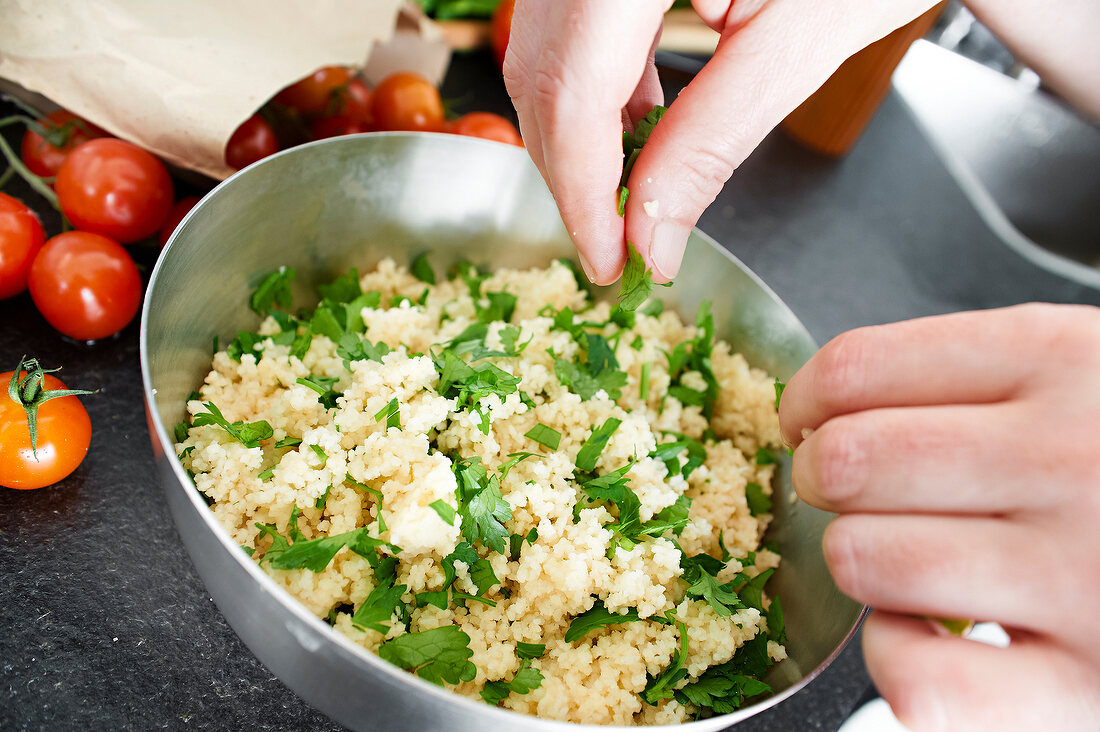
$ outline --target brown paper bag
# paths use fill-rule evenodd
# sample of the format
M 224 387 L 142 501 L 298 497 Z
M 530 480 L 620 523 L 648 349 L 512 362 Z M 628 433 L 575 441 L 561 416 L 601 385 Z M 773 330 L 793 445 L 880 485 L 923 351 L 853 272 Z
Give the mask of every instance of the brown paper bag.
M 422 15 L 415 3 L 403 9 L 401 0 L 194 0 L 182 2 L 139 0 L 0 0 L 0 76 L 42 95 L 120 137 L 144 147 L 169 162 L 221 179 L 233 172 L 224 162 L 225 145 L 235 129 L 278 90 L 326 65 L 364 66 L 376 45 L 391 40 L 400 10 L 405 16 L 401 38 L 420 34 Z M 448 60 L 419 53 L 402 53 L 400 62 L 438 82 Z

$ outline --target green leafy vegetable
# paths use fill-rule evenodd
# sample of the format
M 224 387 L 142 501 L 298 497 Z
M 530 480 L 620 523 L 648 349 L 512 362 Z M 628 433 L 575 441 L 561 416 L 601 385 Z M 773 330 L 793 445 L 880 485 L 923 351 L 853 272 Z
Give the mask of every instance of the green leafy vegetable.
M 265 482 L 271 478 L 273 474 L 275 468 L 274 464 L 257 475 L 257 478 Z
M 746 486 L 746 499 L 751 516 L 756 516 L 770 512 L 772 508 L 772 502 L 769 496 L 765 494 L 762 486 L 753 482 L 749 482 Z
M 689 643 L 687 629 L 684 623 L 676 620 L 680 641 L 680 647 L 673 655 L 668 666 L 656 676 L 647 676 L 647 684 L 640 697 L 648 704 L 655 705 L 661 700 L 672 698 L 674 694 L 674 686 L 689 675 L 685 665 L 688 653 Z
M 345 303 L 353 300 L 362 294 L 357 269 L 352 268 L 330 284 L 317 286 L 317 290 L 324 300 L 336 303 Z
M 786 385 L 777 378 L 774 380 L 775 400 L 775 406 L 778 411 L 781 398 Z
M 309 447 L 319 459 L 322 467 L 327 463 L 328 456 L 320 446 L 312 443 Z
M 556 429 L 547 426 L 541 423 L 537 423 L 534 427 L 525 434 L 525 436 L 551 450 L 557 450 L 560 443 L 561 435 Z
M 300 438 L 286 437 L 276 442 L 274 446 L 276 449 L 300 445 L 302 441 Z
M 308 569 L 314 572 L 320 572 L 324 570 L 337 552 L 345 546 L 358 554 L 365 556 L 369 553 L 373 554 L 376 548 L 385 545 L 396 551 L 401 549 L 368 535 L 364 527 L 341 534 L 304 541 L 297 541 L 275 557 L 271 557 L 271 550 L 265 555 L 264 560 L 277 569 Z
M 648 362 L 644 362 L 641 367 L 639 390 L 639 397 L 643 402 L 648 400 L 649 392 L 649 382 L 650 368 L 651 364 Z
M 457 684 L 475 679 L 477 669 L 469 660 L 473 654 L 469 647 L 470 637 L 456 626 L 450 625 L 416 633 L 407 633 L 385 642 L 378 647 L 379 656 L 401 668 L 413 671 L 422 678 L 438 685 L 444 683 Z
M 764 447 L 761 447 L 756 450 L 754 461 L 757 466 L 763 466 L 777 464 L 778 460 L 774 452 Z
M 621 420 L 614 418 L 609 418 L 601 425 L 593 430 L 578 452 L 575 463 L 577 469 L 587 473 L 594 471 L 596 462 L 613 434 L 621 424 Z
M 636 310 L 649 297 L 655 284 L 652 279 L 652 272 L 646 267 L 642 257 L 633 244 L 628 244 L 628 258 L 623 272 L 618 299 L 618 306 L 621 310 L 631 312 Z M 660 286 L 670 286 L 672 283 L 665 283 Z
M 417 255 L 412 261 L 410 267 L 410 272 L 416 279 L 429 285 L 436 285 L 436 279 L 435 273 L 427 258 L 427 252 Z
M 505 553 L 508 534 L 504 522 L 512 519 L 510 506 L 502 497 L 497 473 L 490 476 L 478 457 L 457 460 L 452 466 L 458 483 L 459 513 L 462 519 L 461 530 L 464 537 L 472 544 L 479 541 L 501 555 Z
M 768 580 L 774 573 L 775 569 L 767 569 L 751 579 L 738 590 L 742 602 L 749 607 L 764 611 L 762 595 L 764 586 Z
M 281 266 L 278 270 L 268 273 L 260 283 L 249 299 L 249 307 L 260 316 L 264 316 L 276 305 L 288 310 L 292 303 L 292 295 L 290 289 L 290 283 L 294 278 L 296 273 L 293 269 Z
M 674 696 L 679 702 L 693 704 L 702 710 L 708 710 L 717 715 L 736 711 L 747 698 L 771 691 L 770 686 L 759 680 L 767 671 L 770 661 L 767 652 L 767 637 L 759 634 L 741 646 L 730 661 L 710 668 L 695 682 L 675 691 Z
M 333 388 L 339 379 L 333 377 L 319 376 L 312 375 L 308 378 L 300 377 L 295 380 L 297 384 L 305 386 L 318 394 L 318 402 L 327 409 L 337 408 L 336 400 L 344 394 L 336 391 Z
M 273 430 L 267 421 L 262 420 L 245 424 L 243 421 L 229 422 L 212 402 L 204 402 L 203 407 L 207 409 L 207 413 L 200 413 L 194 416 L 193 426 L 215 425 L 220 427 L 247 448 L 257 448 L 262 440 L 272 438 Z
M 516 650 L 517 656 L 521 659 L 535 659 L 540 658 L 545 654 L 546 648 L 545 644 L 535 644 L 520 642 L 516 642 Z
M 640 620 L 637 611 L 632 608 L 623 614 L 613 613 L 607 610 L 602 601 L 597 600 L 592 608 L 584 613 L 573 618 L 565 634 L 564 639 L 567 643 L 571 643 L 582 638 L 597 628 L 626 623 Z
M 768 639 L 781 644 L 786 643 L 787 639 L 785 628 L 784 616 L 780 602 L 780 598 L 776 596 L 772 600 L 770 605 L 766 613 L 766 618 L 768 629 Z
M 456 510 L 452 506 L 441 499 L 438 499 L 429 505 L 440 517 L 447 525 L 453 525 L 456 514 Z
M 389 629 L 388 623 L 397 609 L 405 609 L 401 601 L 402 596 L 407 590 L 407 586 L 402 584 L 398 585 L 379 584 L 371 592 L 352 616 L 352 623 L 357 626 L 373 630 L 385 634 Z
M 511 693 L 522 695 L 540 687 L 544 677 L 541 672 L 530 665 L 530 661 L 526 659 L 511 681 L 491 681 L 486 683 L 481 695 L 487 703 L 495 705 L 502 701 Z
M 485 295 L 488 305 L 483 307 L 475 298 L 475 309 L 479 322 L 486 324 L 498 321 L 509 322 L 513 314 L 517 300 L 516 296 L 506 292 L 490 292 Z
M 625 207 L 629 194 L 628 188 L 624 185 L 620 185 L 618 191 L 619 194 L 617 210 L 619 217 L 625 217 Z
M 327 499 L 332 489 L 332 485 L 327 486 L 323 494 L 316 500 L 315 504 L 315 508 L 320 509 L 324 509 L 327 503 Z
M 397 429 L 401 429 L 399 404 L 396 396 L 381 409 L 375 413 L 374 417 L 376 421 L 381 421 L 385 418 L 386 428 L 388 429 L 396 427 Z

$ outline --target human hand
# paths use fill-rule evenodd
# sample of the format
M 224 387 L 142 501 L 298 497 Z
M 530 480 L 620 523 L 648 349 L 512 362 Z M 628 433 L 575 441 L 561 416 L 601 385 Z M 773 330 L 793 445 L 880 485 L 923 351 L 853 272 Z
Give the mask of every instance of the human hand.
M 935 0 L 894 0 L 885 3 L 862 0 L 692 0 L 697 13 L 723 36 L 711 61 L 679 95 L 641 153 L 628 181 L 629 195 L 624 219 L 617 215 L 618 189 L 622 168 L 621 133 L 663 100 L 653 55 L 664 14 L 673 0 L 518 0 L 503 72 L 517 112 L 525 145 L 553 193 L 589 278 L 602 285 L 616 281 L 626 260 L 626 241 L 633 242 L 660 283 L 676 276 L 690 230 L 733 172 L 773 127 L 823 83 L 848 56 L 929 9 Z
M 962 313 L 852 331 L 832 340 L 790 380 L 781 398 L 780 419 L 785 440 L 795 447 L 792 481 L 805 502 L 841 514 L 825 531 L 824 554 L 841 591 L 877 609 L 864 625 L 863 646 L 870 675 L 901 721 L 912 729 L 1093 729 L 1100 716 L 1100 489 L 1100 309 L 1081 306 L 1028 305 L 993 311 Z M 943 634 L 918 616 L 980 619 L 1001 622 L 1013 640 L 1006 650 Z

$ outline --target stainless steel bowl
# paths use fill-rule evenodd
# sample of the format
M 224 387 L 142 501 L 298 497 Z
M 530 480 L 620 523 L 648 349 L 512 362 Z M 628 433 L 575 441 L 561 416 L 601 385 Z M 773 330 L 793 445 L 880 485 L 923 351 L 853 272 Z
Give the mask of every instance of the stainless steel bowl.
M 185 399 L 209 371 L 213 336 L 224 338 L 257 324 L 245 301 L 260 275 L 282 264 L 297 269 L 296 303 L 311 302 L 314 283 L 329 281 L 352 266 L 367 267 L 386 254 L 405 262 L 412 255 L 430 249 L 437 266 L 460 257 L 495 267 L 545 265 L 551 258 L 575 254 L 550 194 L 523 149 L 468 138 L 421 134 L 373 134 L 327 140 L 288 150 L 256 164 L 225 181 L 189 213 L 175 233 L 152 274 L 143 309 L 140 352 L 150 433 L 164 489 L 181 537 L 214 600 L 241 638 L 282 681 L 320 710 L 349 727 L 394 730 L 483 730 L 500 724 L 510 729 L 548 730 L 581 728 L 493 708 L 424 682 L 352 644 L 282 591 L 254 564 L 219 525 L 173 454 L 172 426 L 185 417 Z M 774 667 L 768 680 L 776 693 L 729 715 L 683 725 L 686 730 L 717 730 L 766 709 L 804 686 L 836 656 L 857 627 L 863 608 L 838 591 L 823 560 L 820 538 L 831 516 L 799 502 L 791 503 L 790 463 L 784 459 L 776 489 L 773 537 L 783 553 L 783 564 L 768 587 L 784 599 L 790 659 Z M 658 294 L 689 317 L 703 299 L 712 301 L 718 335 L 778 378 L 787 379 L 817 349 L 812 339 L 788 308 L 753 274 L 706 235 L 695 231 L 676 285 Z

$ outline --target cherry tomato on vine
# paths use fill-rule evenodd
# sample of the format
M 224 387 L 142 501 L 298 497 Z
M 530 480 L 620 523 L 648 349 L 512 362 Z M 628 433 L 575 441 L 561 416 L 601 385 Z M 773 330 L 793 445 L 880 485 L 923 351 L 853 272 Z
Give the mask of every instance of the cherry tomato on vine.
M 91 423 L 86 410 L 77 397 L 76 393 L 91 393 L 81 390 L 68 390 L 60 380 L 44 372 L 34 360 L 27 362 L 25 371 L 22 358 L 18 369 L 0 375 L 0 485 L 17 489 L 36 489 L 58 482 L 74 471 L 84 459 L 90 443 Z M 31 424 L 35 424 L 32 443 Z
M 371 119 L 371 101 L 372 93 L 369 87 L 358 77 L 353 77 L 343 89 L 338 91 L 337 98 L 336 112 L 364 123 L 369 123 Z
M 420 75 L 410 72 L 398 72 L 384 79 L 374 90 L 371 101 L 372 118 L 376 129 L 383 130 L 439 131 L 444 127 L 444 110 L 438 89 L 429 81 Z
M 279 143 L 276 135 L 270 124 L 257 114 L 252 116 L 240 125 L 227 142 L 225 158 L 228 166 L 238 170 L 279 151 Z
M 105 236 L 122 243 L 131 243 L 155 234 L 164 222 L 173 199 L 173 186 L 166 168 L 154 155 L 133 144 L 119 139 L 104 138 L 87 141 L 72 151 L 59 171 L 55 186 L 62 211 L 76 228 Z
M 523 146 L 522 139 L 512 122 L 497 114 L 486 112 L 471 112 L 461 117 L 450 125 L 448 131 L 456 134 L 482 138 L 519 146 Z
M 347 68 L 336 66 L 330 66 L 319 69 L 308 76 L 287 87 L 275 95 L 274 101 L 296 111 L 303 116 L 325 113 L 335 93 L 348 85 L 351 75 Z
M 491 19 L 491 45 L 498 65 L 503 66 L 504 59 L 510 35 L 510 29 L 516 0 L 501 0 L 494 12 Z
M 140 305 L 142 293 L 141 279 L 135 264 L 125 249 L 114 241 L 98 234 L 82 231 L 61 233 L 47 241 L 30 267 L 28 286 L 35 305 L 48 322 L 61 333 L 79 340 L 97 340 L 117 333 L 132 320 Z
M 26 289 L 28 272 L 34 258 L 42 247 L 45 240 L 44 230 L 36 214 L 19 200 L 0 192 L 0 300 L 19 294 Z
M 68 111 L 61 109 L 48 114 L 42 124 L 47 127 L 50 140 L 46 139 L 33 130 L 28 128 L 21 141 L 21 159 L 31 172 L 41 177 L 54 177 L 71 151 L 84 142 L 94 138 L 106 136 L 106 132 L 85 121 Z
M 201 200 L 199 196 L 187 196 L 174 203 L 158 235 L 158 243 L 160 248 L 163 248 L 174 231 L 187 213 Z

